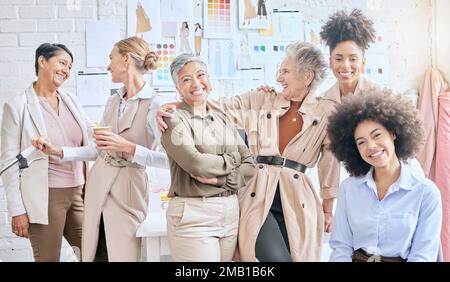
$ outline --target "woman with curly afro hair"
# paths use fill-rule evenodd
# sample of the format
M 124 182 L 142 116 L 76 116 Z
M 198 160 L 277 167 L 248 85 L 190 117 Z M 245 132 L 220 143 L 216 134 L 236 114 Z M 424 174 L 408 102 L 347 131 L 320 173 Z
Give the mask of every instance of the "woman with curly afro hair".
M 331 151 L 344 165 L 351 176 L 341 184 L 337 204 L 335 222 L 329 245 L 333 250 L 330 261 L 436 261 L 439 249 L 442 214 L 441 197 L 438 189 L 434 183 L 425 177 L 415 174 L 404 162 L 416 153 L 422 142 L 423 132 L 421 123 L 417 117 L 417 112 L 408 98 L 390 93 L 373 91 L 360 96 L 356 96 L 345 100 L 329 118 L 328 133 Z
M 331 15 L 328 20 L 322 27 L 320 34 L 321 38 L 330 49 L 330 67 L 338 82 L 325 93 L 325 97 L 336 101 L 340 103 L 342 98 L 353 95 L 357 95 L 362 91 L 381 89 L 381 86 L 361 76 L 364 72 L 366 60 L 365 56 L 365 52 L 369 47 L 371 42 L 375 42 L 375 30 L 373 25 L 373 21 L 364 15 L 361 10 L 355 9 L 349 14 L 344 11 L 339 11 Z

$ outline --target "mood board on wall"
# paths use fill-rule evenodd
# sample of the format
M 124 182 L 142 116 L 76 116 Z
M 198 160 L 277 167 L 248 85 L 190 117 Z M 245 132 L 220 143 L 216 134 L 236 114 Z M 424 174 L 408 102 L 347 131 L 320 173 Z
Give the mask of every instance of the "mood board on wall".
M 276 72 L 283 57 L 286 46 L 293 41 L 308 41 L 318 46 L 328 58 L 329 52 L 320 40 L 320 29 L 323 22 L 307 19 L 303 15 L 304 11 L 299 6 L 293 7 L 276 5 L 279 0 L 127 0 L 127 36 L 143 37 L 160 57 L 157 69 L 149 76 L 149 80 L 157 91 L 177 93 L 170 75 L 169 66 L 173 59 L 180 53 L 196 53 L 207 63 L 213 85 L 213 96 L 223 96 L 236 95 L 255 88 L 255 81 L 262 84 L 276 85 Z M 377 41 L 367 53 L 370 63 L 366 67 L 365 74 L 381 84 L 387 84 L 388 78 L 386 53 L 387 49 L 386 29 L 381 25 L 377 25 Z M 333 76 L 329 75 L 330 81 L 321 85 L 324 89 L 332 83 Z M 251 80 L 243 79 L 250 70 L 259 70 L 251 72 Z M 166 95 L 166 97 L 176 97 L 176 95 Z

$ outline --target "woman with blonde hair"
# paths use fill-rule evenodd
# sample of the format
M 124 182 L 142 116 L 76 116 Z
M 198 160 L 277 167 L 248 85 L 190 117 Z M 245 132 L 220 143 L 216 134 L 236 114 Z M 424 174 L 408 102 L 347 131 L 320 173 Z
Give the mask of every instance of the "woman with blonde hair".
M 152 111 L 161 105 L 161 100 L 159 96 L 155 96 L 154 91 L 144 79 L 144 73 L 155 68 L 158 57 L 150 49 L 147 43 L 142 38 L 132 37 L 120 41 L 115 44 L 110 55 L 111 62 L 108 67 L 112 77 L 113 82 L 125 84 L 122 88 L 108 100 L 103 117 L 102 126 L 109 126 L 110 130 L 95 130 L 93 135 L 96 141 L 96 146 L 72 148 L 54 146 L 44 139 L 40 138 L 33 141 L 35 145 L 45 153 L 59 156 L 63 160 L 95 160 L 86 184 L 85 211 L 82 242 L 82 261 L 138 261 L 140 257 L 141 241 L 135 234 L 139 224 L 146 218 L 148 202 L 148 181 L 145 169 L 147 165 L 159 167 L 167 167 L 167 156 L 163 153 L 154 151 L 157 147 L 158 131 L 155 127 Z

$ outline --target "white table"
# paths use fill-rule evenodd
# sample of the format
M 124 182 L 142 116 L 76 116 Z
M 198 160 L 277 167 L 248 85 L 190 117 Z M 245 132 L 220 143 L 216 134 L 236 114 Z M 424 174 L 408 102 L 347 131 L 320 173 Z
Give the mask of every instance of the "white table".
M 162 209 L 160 196 L 161 190 L 167 190 L 170 185 L 170 173 L 168 169 L 159 169 L 152 167 L 148 167 L 146 169 L 150 183 L 151 192 L 149 196 L 149 208 L 147 216 L 143 223 L 141 224 L 136 233 L 136 237 L 141 237 L 143 241 L 143 250 L 146 255 L 146 261 L 161 261 L 161 257 L 164 256 L 170 255 L 169 247 L 166 235 L 166 215 L 165 217 L 166 210 Z
M 167 239 L 166 223 L 166 219 L 165 212 L 149 212 L 144 222 L 141 224 L 136 233 L 136 237 L 142 237 L 144 241 L 145 247 L 146 257 L 146 261 L 151 262 L 157 262 L 161 261 L 162 256 L 170 255 L 170 251 L 169 246 Z

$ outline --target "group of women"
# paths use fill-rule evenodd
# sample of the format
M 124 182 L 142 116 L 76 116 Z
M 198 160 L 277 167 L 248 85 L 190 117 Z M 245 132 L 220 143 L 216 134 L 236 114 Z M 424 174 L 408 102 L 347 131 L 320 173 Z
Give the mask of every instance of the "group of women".
M 88 137 L 89 125 L 76 98 L 58 89 L 69 75 L 73 57 L 64 45 L 44 44 L 36 51 L 36 71 L 39 78 L 24 92 L 5 105 L 2 129 L 2 161 L 6 162 L 31 143 L 40 150 L 35 155 L 48 155 L 46 161 L 37 162 L 26 170 L 11 169 L 4 178 L 13 233 L 31 239 L 35 260 L 58 260 L 62 236 L 81 251 L 82 261 L 135 261 L 139 259 L 140 241 L 135 236 L 136 228 L 146 217 L 148 186 L 145 166 L 169 167 L 171 173 L 170 202 L 167 211 L 167 231 L 173 261 L 319 261 L 324 232 L 331 232 L 332 261 L 435 261 L 437 257 L 442 213 L 439 191 L 433 183 L 407 166 L 421 144 L 422 131 L 413 105 L 401 96 L 390 93 L 361 76 L 365 62 L 364 52 L 374 40 L 373 23 L 357 9 L 348 14 L 340 11 L 332 15 L 322 29 L 321 38 L 330 48 L 330 67 L 338 82 L 321 97 L 314 91 L 325 77 L 327 64 L 321 50 L 309 43 L 297 42 L 289 45 L 276 77 L 282 89 L 279 94 L 269 87 L 262 87 L 257 91 L 215 101 L 208 98 L 212 89 L 206 64 L 193 54 L 182 54 L 172 62 L 170 71 L 182 102 L 163 106 L 143 77 L 144 73 L 154 68 L 157 57 L 140 38 L 129 38 L 118 42 L 111 51 L 109 69 L 114 82 L 122 82 L 125 86 L 108 100 L 101 125 L 112 127 L 94 130 L 94 143 Z M 320 196 L 315 190 L 306 170 L 318 166 Z M 350 175 L 339 188 L 340 161 Z M 96 160 L 87 177 L 85 160 Z M 332 203 L 339 194 L 334 224 Z M 160 140 L 167 154 L 155 151 Z M 245 130 L 247 145 L 238 133 L 238 129 Z

